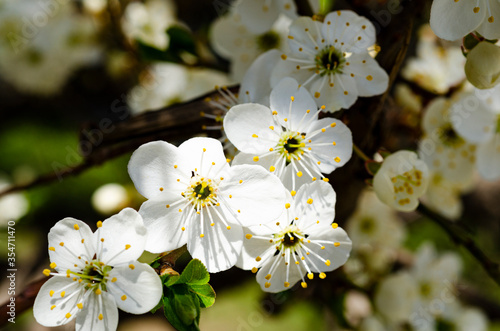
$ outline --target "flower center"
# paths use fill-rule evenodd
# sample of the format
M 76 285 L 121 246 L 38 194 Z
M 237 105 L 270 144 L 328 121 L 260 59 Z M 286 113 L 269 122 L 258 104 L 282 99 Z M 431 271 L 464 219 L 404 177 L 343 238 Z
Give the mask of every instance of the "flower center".
M 279 247 L 278 251 L 282 251 L 288 248 L 300 248 L 301 239 L 305 237 L 302 231 L 296 226 L 292 224 L 288 226 L 281 232 L 274 235 L 275 239 L 282 241 L 277 247 Z
M 190 185 L 187 189 L 183 194 L 191 203 L 197 210 L 207 206 L 213 205 L 217 203 L 216 194 L 217 189 L 217 185 L 210 179 L 202 177 L 198 175 L 194 175 L 190 181 Z
M 452 127 L 451 124 L 447 124 L 443 127 L 441 127 L 440 134 L 441 141 L 447 146 L 453 147 L 457 147 L 463 144 L 464 140 L 460 137 Z
M 258 36 L 257 39 L 257 45 L 259 49 L 263 52 L 276 48 L 278 48 L 280 44 L 280 39 L 279 35 L 275 32 L 271 31 L 265 33 Z
M 109 273 L 113 268 L 110 266 L 106 265 L 98 260 L 95 259 L 88 263 L 85 267 L 80 273 L 76 272 L 69 272 L 79 277 L 86 288 L 95 291 L 98 289 L 106 290 L 107 277 Z
M 372 233 L 375 227 L 375 222 L 373 218 L 369 217 L 366 217 L 362 219 L 360 223 L 360 231 L 366 234 Z
M 343 66 L 345 62 L 345 59 L 340 52 L 336 51 L 335 47 L 331 46 L 327 46 L 317 54 L 316 59 L 316 66 L 319 71 L 321 76 L 329 74 L 342 73 Z
M 414 189 L 420 187 L 422 184 L 421 180 L 422 180 L 423 175 L 421 171 L 414 168 L 410 171 L 406 172 L 401 175 L 398 175 L 391 178 L 396 196 L 396 199 L 400 205 L 404 205 L 410 203 L 410 198 L 414 193 Z
M 276 147 L 276 149 L 282 156 L 286 158 L 286 164 L 288 165 L 291 161 L 292 158 L 297 159 L 299 155 L 303 153 L 303 148 L 305 147 L 305 143 L 302 143 L 303 137 L 296 132 L 292 132 L 288 131 L 283 133 Z

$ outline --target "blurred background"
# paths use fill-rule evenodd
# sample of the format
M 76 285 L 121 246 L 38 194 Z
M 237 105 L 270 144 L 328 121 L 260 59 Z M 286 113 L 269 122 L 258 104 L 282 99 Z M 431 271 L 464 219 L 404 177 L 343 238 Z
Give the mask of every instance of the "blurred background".
M 40 184 L 0 198 L 0 266 L 7 271 L 8 221 L 15 221 L 16 293 L 20 293 L 31 283 L 43 279 L 42 270 L 48 266 L 47 233 L 56 222 L 68 216 L 83 220 L 92 226 L 128 206 L 138 209 L 144 200 L 136 191 L 127 173 L 127 164 L 134 146 L 164 134 L 146 135 L 119 148 L 106 149 L 111 138 L 124 137 L 138 122 L 143 128 L 165 119 L 152 112 L 214 92 L 214 86 L 237 85 L 255 57 L 267 49 L 248 33 L 247 60 L 218 51 L 220 40 L 232 36 L 214 35 L 211 28 L 215 21 L 230 14 L 233 3 L 229 0 L 146 0 L 142 1 L 94 0 L 0 0 L 0 192 L 10 187 L 27 185 L 41 177 Z M 438 225 L 416 213 L 399 214 L 380 203 L 369 190 L 349 197 L 347 210 L 335 221 L 346 229 L 354 244 L 352 256 L 346 265 L 323 280 L 314 280 L 308 289 L 295 289 L 272 296 L 261 291 L 252 273 L 236 269 L 212 275 L 211 284 L 218 295 L 215 305 L 201 312 L 201 330 L 390 330 L 386 321 L 398 320 L 398 309 L 414 299 L 425 303 L 417 318 L 435 320 L 434 330 L 500 330 L 500 289 L 471 255 L 453 241 Z M 439 42 L 427 25 L 431 1 L 422 1 L 416 12 L 397 14 L 390 12 L 391 0 L 328 1 L 333 9 L 353 9 L 372 20 L 380 29 L 379 39 L 386 37 L 393 24 L 405 24 L 406 15 L 412 16 L 413 22 L 409 50 L 384 105 L 384 118 L 377 141 L 388 150 L 415 149 L 422 132 L 420 125 L 423 110 L 434 97 L 451 95 L 465 80 L 460 44 Z M 459 222 L 492 260 L 500 261 L 500 182 L 485 182 L 475 175 L 473 185 L 455 194 L 452 202 L 443 202 L 444 212 L 460 203 Z M 153 315 L 133 316 L 120 312 L 119 330 L 172 330 L 161 311 Z M 201 134 L 217 136 L 218 130 L 202 131 L 202 124 L 216 126 L 216 121 L 199 116 L 203 97 L 193 104 L 194 110 L 177 109 L 177 117 L 196 117 L 183 136 L 165 133 L 170 142 L 177 143 L 189 135 Z M 33 320 L 32 310 L 16 315 L 16 323 L 4 326 L 5 330 L 46 330 Z M 9 284 L 3 276 L 0 285 L 0 302 L 6 302 Z M 404 293 L 406 281 L 416 283 L 417 293 Z M 320 3 L 311 0 L 309 6 L 315 12 L 320 11 Z M 190 257 L 186 256 L 176 264 L 181 271 Z M 409 323 L 401 322 L 401 330 L 411 330 Z M 165 126 L 176 128 L 175 118 Z M 146 254 L 143 261 L 150 261 L 153 257 Z M 74 326 L 68 325 L 58 329 L 69 330 Z M 407 298 L 399 303 L 394 297 Z M 334 186 L 339 195 L 343 190 Z M 392 42 L 386 38 L 381 44 Z

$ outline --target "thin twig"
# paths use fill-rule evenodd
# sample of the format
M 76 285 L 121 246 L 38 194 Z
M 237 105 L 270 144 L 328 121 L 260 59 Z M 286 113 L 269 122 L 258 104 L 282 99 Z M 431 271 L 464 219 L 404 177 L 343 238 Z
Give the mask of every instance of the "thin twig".
M 490 277 L 500 286 L 500 264 L 491 260 L 481 249 L 471 237 L 469 233 L 457 224 L 453 223 L 444 217 L 436 213 L 421 203 L 420 204 L 417 209 L 418 212 L 432 220 L 441 227 L 456 244 L 464 247 L 481 265 Z

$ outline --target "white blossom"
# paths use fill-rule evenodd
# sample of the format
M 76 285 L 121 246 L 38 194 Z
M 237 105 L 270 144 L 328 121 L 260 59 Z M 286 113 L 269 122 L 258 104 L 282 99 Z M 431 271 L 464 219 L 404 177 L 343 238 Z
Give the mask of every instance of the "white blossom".
M 485 37 L 489 39 L 496 39 L 500 38 L 500 2 L 497 0 L 479 0 L 475 1 L 455 0 L 434 0 L 431 8 L 430 21 L 430 25 L 438 37 L 448 40 L 457 40 L 474 31 L 478 32 Z
M 239 15 L 241 24 L 245 26 L 250 31 L 255 34 L 263 34 L 270 30 L 281 14 L 283 14 L 293 19 L 297 18 L 295 2 L 291 0 L 238 0 L 233 7 L 234 12 Z
M 271 221 L 280 216 L 284 209 L 285 192 L 280 180 L 261 167 L 253 165 L 230 166 L 224 155 L 221 143 L 213 138 L 193 138 L 176 147 L 164 141 L 151 142 L 141 146 L 133 153 L 128 167 L 129 173 L 138 191 L 148 199 L 139 210 L 149 231 L 149 239 L 145 249 L 151 252 L 159 253 L 178 248 L 187 243 L 187 248 L 193 258 L 199 258 L 211 273 L 228 269 L 235 264 L 243 242 L 243 232 L 242 227 Z
M 486 41 L 482 41 L 471 50 L 467 55 L 467 61 L 464 68 L 469 82 L 479 89 L 490 89 L 500 83 L 500 46 Z
M 418 198 L 422 196 L 425 192 L 429 181 L 429 173 L 427 165 L 419 159 L 416 153 L 408 151 L 399 151 L 386 158 L 383 162 L 381 167 L 374 176 L 373 185 L 375 192 L 380 200 L 386 204 L 400 211 L 411 211 L 416 209 L 419 203 Z
M 234 164 L 260 164 L 280 178 L 288 189 L 294 192 L 303 184 L 323 178 L 323 174 L 329 174 L 337 168 L 343 166 L 350 158 L 352 154 L 352 136 L 350 130 L 339 120 L 332 118 L 318 119 L 318 114 L 324 107 L 317 110 L 316 104 L 307 90 L 299 85 L 294 79 L 285 78 L 272 90 L 270 98 L 270 108 L 257 104 L 244 104 L 235 106 L 229 111 L 224 119 L 224 127 L 227 137 L 241 152 L 234 159 Z
M 351 248 L 351 241 L 344 230 L 334 223 L 336 195 L 330 184 L 322 181 L 318 181 L 301 187 L 294 198 L 290 198 L 286 204 L 286 212 L 273 224 L 262 224 L 246 228 L 242 253 L 237 263 L 237 267 L 257 273 L 257 281 L 261 286 L 262 290 L 269 292 L 278 292 L 283 291 L 300 281 L 303 288 L 307 287 L 306 277 L 311 280 L 317 272 L 322 280 L 326 277 L 325 273 L 336 269 L 341 266 L 347 261 Z
M 50 231 L 48 236 L 49 246 L 50 266 L 55 272 L 45 269 L 44 274 L 53 276 L 41 288 L 36 298 L 33 309 L 35 319 L 44 326 L 58 326 L 66 324 L 76 318 L 76 331 L 115 330 L 118 323 L 118 309 L 135 314 L 143 314 L 154 308 L 162 296 L 162 286 L 160 278 L 148 264 L 136 262 L 144 249 L 147 238 L 147 232 L 140 216 L 135 210 L 127 208 L 103 222 L 98 221 L 97 230 L 94 234 L 89 226 L 82 222 L 73 218 L 66 218 L 58 222 Z
M 282 55 L 282 60 L 271 73 L 271 85 L 275 86 L 283 77 L 292 77 L 308 89 L 315 98 L 318 105 L 325 105 L 328 112 L 351 107 L 359 96 L 367 97 L 381 94 L 386 91 L 388 84 L 388 75 L 369 54 L 368 49 L 376 43 L 375 28 L 369 20 L 350 11 L 337 11 L 327 14 L 323 23 L 315 21 L 308 17 L 301 17 L 294 21 L 290 27 L 288 39 L 290 51 Z

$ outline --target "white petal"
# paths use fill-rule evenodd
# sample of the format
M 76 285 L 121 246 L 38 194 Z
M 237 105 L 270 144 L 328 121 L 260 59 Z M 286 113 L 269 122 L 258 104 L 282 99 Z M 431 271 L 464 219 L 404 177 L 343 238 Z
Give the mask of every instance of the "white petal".
M 135 314 L 142 314 L 147 312 L 154 308 L 162 297 L 162 284 L 160 278 L 153 269 L 149 265 L 135 261 L 129 265 L 115 267 L 109 274 L 110 279 L 107 283 L 108 291 L 114 298 L 118 307 L 124 311 Z M 117 279 L 113 283 L 114 278 Z
M 288 128 L 293 131 L 304 132 L 305 126 L 308 123 L 313 119 L 317 119 L 317 115 L 316 113 L 317 107 L 315 102 L 309 92 L 304 87 L 300 87 L 297 81 L 292 78 L 284 78 L 272 90 L 270 98 L 270 107 L 272 111 L 277 111 L 277 117 L 281 125 Z M 286 117 L 287 122 L 283 121 Z
M 353 105 L 358 96 L 358 92 L 355 79 L 350 76 L 343 74 L 333 74 L 333 81 L 329 81 L 327 75 L 312 82 L 309 89 L 314 96 L 318 105 L 326 105 L 326 111 L 334 112 L 340 109 L 347 109 Z M 333 86 L 329 85 L 333 83 Z
M 78 269 L 85 266 L 85 261 L 91 261 L 96 251 L 95 251 L 92 232 L 88 225 L 80 221 L 73 218 L 65 218 L 52 227 L 48 235 L 50 261 L 56 264 L 56 270 L 61 273 L 65 273 L 69 269 L 74 270 L 78 264 Z M 77 258 L 82 256 L 82 259 Z
M 300 160 L 302 161 L 293 161 L 293 166 L 292 163 L 287 165 L 284 172 L 280 177 L 286 189 L 290 191 L 296 191 L 303 185 L 308 184 L 312 182 L 314 176 L 320 176 L 320 175 L 315 173 L 311 171 L 311 161 Z M 302 176 L 299 177 L 298 173 L 302 173 Z M 309 175 L 308 171 L 311 172 L 312 176 Z M 318 181 L 318 177 L 316 177 Z
M 496 116 L 484 102 L 474 94 L 464 94 L 457 102 L 453 104 L 450 110 L 450 114 L 452 125 L 459 135 L 463 137 L 467 141 L 473 143 L 478 143 L 490 140 L 494 133 Z
M 275 244 L 268 241 L 273 239 L 273 235 L 269 233 L 271 232 L 265 226 L 261 226 L 263 231 L 267 232 L 267 234 L 259 233 L 259 236 L 269 237 L 270 240 L 252 237 L 251 236 L 249 240 L 245 235 L 254 235 L 256 232 L 251 230 L 256 226 L 248 228 L 243 228 L 244 239 L 243 240 L 243 245 L 241 253 L 238 258 L 236 265 L 238 267 L 245 270 L 250 270 L 255 267 L 258 268 L 262 263 L 262 261 L 257 263 L 256 258 L 263 255 L 264 252 Z
M 284 61 L 281 57 L 280 60 L 276 64 L 274 68 L 271 73 L 270 82 L 272 87 L 276 86 L 283 78 L 288 77 L 292 78 L 296 80 L 301 84 L 305 83 L 311 76 L 315 76 L 320 77 L 320 76 L 306 69 L 300 69 L 300 66 L 295 62 L 289 58 L 286 58 Z M 310 58 L 311 64 L 315 64 L 312 58 L 311 60 Z M 316 79 L 318 78 L 314 78 L 313 81 Z
M 237 53 L 238 47 L 242 41 L 249 33 L 246 28 L 236 23 L 234 15 L 227 15 L 217 19 L 213 24 L 210 31 L 210 38 L 211 44 L 217 53 L 223 57 L 230 59 L 234 57 L 235 52 Z
M 262 154 L 268 152 L 270 147 L 275 147 L 279 140 L 281 128 L 277 126 L 273 120 L 271 110 L 265 106 L 251 103 L 249 104 L 236 105 L 229 110 L 224 119 L 224 130 L 226 135 L 233 145 L 241 151 L 245 153 Z
M 493 0 L 488 0 L 491 11 L 491 14 L 487 12 L 485 18 L 482 22 L 476 29 L 481 35 L 487 39 L 500 39 L 500 2 Z M 483 6 L 480 10 L 486 11 L 487 7 Z M 488 20 L 490 17 L 494 17 L 492 21 Z
M 254 165 L 238 165 L 231 168 L 230 177 L 226 180 L 222 181 L 219 194 L 224 201 L 221 205 L 225 215 L 237 215 L 237 220 L 232 219 L 231 222 L 236 222 L 243 226 L 250 226 L 273 221 L 283 213 L 286 196 L 286 192 L 280 180 L 262 167 Z
M 249 1 L 238 1 L 234 10 L 241 18 L 241 24 L 245 25 L 253 34 L 262 34 L 270 30 L 279 15 L 279 7 L 273 3 L 278 1 L 271 2 L 266 0 L 253 0 Z
M 107 292 L 103 292 L 99 295 L 91 294 L 85 303 L 81 312 L 77 315 L 75 331 L 103 331 L 116 330 L 119 318 L 118 311 L 115 301 L 112 295 Z
M 222 169 L 227 169 L 228 165 L 223 151 L 223 147 L 219 140 L 211 138 L 196 137 L 183 142 L 178 148 L 178 152 L 180 156 L 178 169 L 184 176 L 184 178 L 192 178 L 192 171 L 202 176 L 211 178 Z M 182 187 L 183 191 L 186 187 Z
M 379 312 L 390 321 L 398 323 L 408 321 L 413 309 L 415 300 L 417 299 L 417 284 L 414 278 L 407 272 L 401 272 L 397 274 L 393 274 L 387 277 L 380 282 L 375 295 L 375 304 Z
M 132 155 L 128 165 L 128 172 L 136 188 L 140 194 L 149 199 L 161 193 L 161 188 L 168 190 L 176 187 L 177 184 L 175 176 L 172 172 L 177 158 L 177 148 L 172 144 L 162 141 L 155 141 L 140 146 Z
M 329 225 L 321 224 L 321 223 L 316 226 L 313 225 L 308 232 L 309 236 L 308 239 L 311 240 L 311 244 L 305 244 L 309 249 L 322 258 L 331 262 L 328 265 L 312 253 L 306 258 L 306 262 L 311 260 L 310 266 L 313 272 L 327 272 L 332 271 L 345 264 L 345 263 L 349 257 L 352 247 L 352 243 L 346 232 L 342 228 L 338 227 L 334 229 Z M 321 243 L 325 249 L 322 249 L 322 246 L 317 244 L 313 244 L 314 240 L 328 241 L 330 243 Z M 338 244 L 336 247 L 334 243 Z
M 353 54 L 346 60 L 350 62 L 350 65 L 345 68 L 346 73 L 353 73 L 359 95 L 363 97 L 368 97 L 378 95 L 383 93 L 388 89 L 389 77 L 385 70 L 381 68 L 376 60 L 372 58 L 367 52 L 359 54 Z
M 254 161 L 255 154 L 248 154 L 240 152 L 235 157 L 232 162 L 232 166 L 239 165 L 259 165 L 263 167 L 268 170 L 273 166 L 278 170 L 277 164 L 282 159 L 281 155 L 277 153 L 273 153 L 263 157 L 259 157 L 258 161 Z M 276 172 L 272 172 L 276 175 L 281 175 Z
M 285 265 L 285 258 L 280 254 L 270 258 L 262 267 L 257 273 L 256 278 L 257 281 L 260 285 L 262 290 L 268 292 L 275 293 L 283 291 L 291 288 L 296 283 L 297 283 L 306 272 L 305 268 L 297 266 L 294 262 L 292 257 L 290 258 L 290 262 L 288 266 Z M 277 266 L 271 277 L 268 281 L 265 277 L 270 274 L 270 270 L 275 259 L 279 259 Z M 288 280 L 286 277 L 286 269 L 289 268 L 289 273 Z M 285 287 L 284 285 L 287 280 L 289 284 L 289 287 Z M 266 283 L 270 283 L 270 285 L 267 289 L 265 286 Z
M 271 89 L 270 82 L 270 74 L 278 62 L 282 61 L 280 57 L 281 53 L 277 50 L 273 49 L 266 52 L 257 57 L 250 67 L 248 69 L 241 83 L 238 99 L 240 103 L 248 103 L 253 102 L 268 106 L 269 104 L 269 96 Z M 263 79 L 263 77 L 269 77 L 269 78 Z
M 296 224 L 300 228 L 306 227 L 307 225 L 315 223 L 319 221 L 321 225 L 327 225 L 329 228 L 335 217 L 335 212 L 336 194 L 331 185 L 321 180 L 301 186 L 294 199 L 295 203 L 295 214 L 299 219 Z M 305 215 L 301 217 L 298 215 Z
M 207 268 L 208 272 L 213 273 L 226 270 L 235 265 L 242 248 L 243 232 L 241 226 L 231 223 L 229 230 L 212 207 L 210 210 L 214 226 L 210 224 L 211 221 L 205 209 L 203 209 L 204 216 L 203 229 L 201 221 L 193 222 L 193 226 L 188 229 L 189 233 L 188 244 L 187 248 L 192 257 L 200 260 Z M 219 211 L 221 215 L 221 208 L 216 207 Z
M 351 158 L 353 149 L 352 148 L 353 143 L 352 138 L 352 134 L 350 130 L 344 123 L 339 120 L 330 118 L 324 118 L 315 122 L 314 122 L 308 130 L 308 133 L 325 128 L 325 132 L 322 132 L 311 138 L 312 153 L 317 160 L 321 162 L 319 166 L 322 173 L 328 174 L 337 168 L 346 164 Z M 329 144 L 324 146 L 314 146 L 314 144 Z M 334 141 L 336 145 L 332 145 Z M 335 123 L 333 127 L 331 125 Z
M 424 131 L 428 134 L 432 134 L 436 130 L 438 130 L 449 122 L 448 108 L 450 108 L 450 104 L 447 99 L 443 97 L 439 97 L 432 100 L 429 104 L 425 111 L 422 121 L 422 127 Z
M 477 156 L 477 165 L 479 173 L 483 178 L 487 180 L 492 181 L 496 180 L 500 178 L 500 133 L 496 133 L 493 138 L 489 141 L 478 145 Z
M 183 197 L 170 194 L 160 197 L 156 197 L 143 203 L 139 211 L 144 220 L 144 224 L 148 231 L 148 239 L 146 243 L 145 250 L 155 253 L 159 253 L 178 248 L 187 243 L 187 231 L 182 231 L 182 226 L 186 229 L 191 225 L 191 217 L 187 217 L 192 211 L 192 205 L 186 206 L 184 202 L 180 204 L 173 204 Z
M 322 28 L 323 36 L 326 36 L 329 44 L 334 45 L 342 43 L 345 44 L 341 47 L 344 51 L 353 52 L 365 52 L 367 48 L 375 44 L 376 40 L 375 33 L 375 28 L 371 22 L 367 19 L 358 15 L 352 11 L 348 10 L 330 12 L 324 19 L 324 23 Z
M 57 276 L 50 279 L 40 288 L 33 307 L 33 311 L 36 321 L 42 325 L 50 327 L 62 325 L 67 323 L 73 319 L 78 311 L 77 304 L 80 303 L 81 296 L 84 292 L 83 287 L 69 278 L 62 276 Z M 60 296 L 63 290 L 65 293 L 64 297 Z M 55 291 L 52 296 L 50 295 L 51 291 Z M 69 312 L 72 316 L 66 317 Z
M 321 29 L 322 23 L 317 21 L 313 21 L 310 17 L 306 17 L 302 16 L 295 20 L 290 26 L 289 35 L 293 37 L 289 42 L 290 48 L 293 50 L 299 48 L 298 44 L 311 50 L 313 50 L 316 45 L 321 43 L 322 36 L 321 33 Z M 294 51 L 295 55 L 299 51 Z
M 99 256 L 101 261 L 107 265 L 116 266 L 123 263 L 128 263 L 139 258 L 143 252 L 146 243 L 147 235 L 147 230 L 139 213 L 131 208 L 124 208 L 120 213 L 109 218 L 104 221 L 101 228 L 96 231 L 94 235 L 95 237 L 94 242 L 104 239 L 102 245 L 102 249 Z
M 431 7 L 430 24 L 435 34 L 442 39 L 451 40 L 456 40 L 463 37 L 477 28 L 486 17 L 486 6 L 484 0 L 474 1 L 460 1 L 438 0 L 434 0 Z M 476 13 L 473 11 L 477 4 L 479 2 L 480 11 Z

